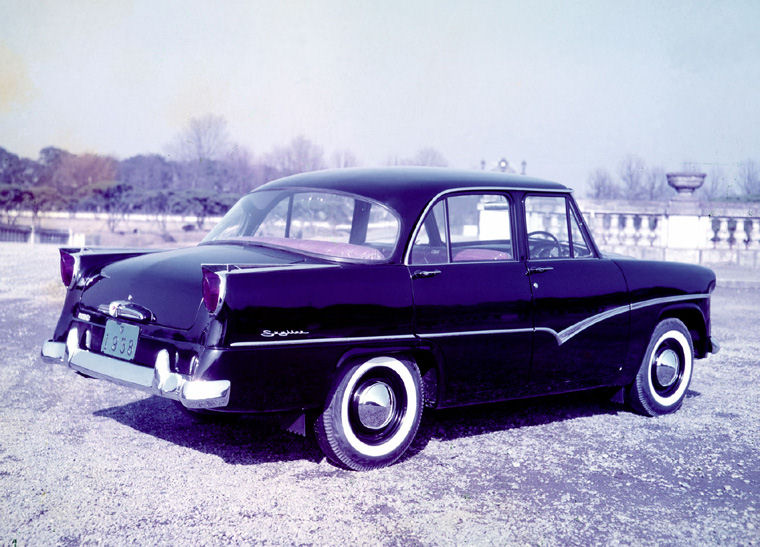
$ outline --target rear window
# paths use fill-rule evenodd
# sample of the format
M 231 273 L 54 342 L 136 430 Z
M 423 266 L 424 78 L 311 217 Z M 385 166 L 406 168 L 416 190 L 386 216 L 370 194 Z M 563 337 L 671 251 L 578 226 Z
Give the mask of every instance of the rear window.
M 400 223 L 396 214 L 385 205 L 353 195 L 311 190 L 264 190 L 245 195 L 206 237 L 203 242 L 237 241 L 283 248 L 332 258 L 365 261 L 383 261 L 389 259 L 397 245 L 400 229 Z

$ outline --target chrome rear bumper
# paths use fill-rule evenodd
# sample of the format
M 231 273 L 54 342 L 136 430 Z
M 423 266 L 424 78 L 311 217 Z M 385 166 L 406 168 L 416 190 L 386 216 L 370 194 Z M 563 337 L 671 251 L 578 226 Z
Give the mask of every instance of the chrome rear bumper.
M 103 355 L 79 348 L 77 328 L 72 328 L 66 342 L 45 341 L 41 350 L 42 358 L 47 362 L 61 363 L 85 375 L 111 381 L 118 384 L 139 389 L 163 397 L 179 401 L 184 407 L 192 409 L 203 409 L 224 407 L 229 404 L 230 380 L 195 380 L 187 376 L 169 371 L 169 353 L 164 349 L 158 353 L 154 367 L 150 368 Z

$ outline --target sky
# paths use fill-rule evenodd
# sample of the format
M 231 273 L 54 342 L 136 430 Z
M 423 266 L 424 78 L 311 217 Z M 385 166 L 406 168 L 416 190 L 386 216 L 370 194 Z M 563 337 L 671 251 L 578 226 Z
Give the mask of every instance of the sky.
M 436 148 L 453 167 L 478 169 L 484 160 L 489 168 L 505 157 L 516 168 L 524 159 L 528 174 L 583 188 L 590 172 L 599 167 L 615 172 L 625 156 L 634 155 L 672 172 L 688 161 L 707 171 L 717 164 L 729 172 L 747 158 L 760 159 L 760 1 L 483 1 L 223 1 L 0 1 L 0 147 L 26 157 L 37 158 L 41 147 L 56 146 L 77 153 L 92 152 L 124 158 L 143 153 L 163 153 L 191 118 L 211 114 L 226 118 L 231 139 L 258 157 L 302 134 L 324 148 L 327 159 L 336 150 L 350 149 L 364 166 L 382 165 L 395 157 L 411 157 L 422 147 Z

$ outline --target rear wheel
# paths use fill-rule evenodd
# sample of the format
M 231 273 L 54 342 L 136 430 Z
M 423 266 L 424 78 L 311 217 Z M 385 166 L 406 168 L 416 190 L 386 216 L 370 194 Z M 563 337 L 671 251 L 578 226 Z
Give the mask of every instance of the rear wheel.
M 419 370 L 414 363 L 383 355 L 345 367 L 337 379 L 327 399 L 325 408 L 315 423 L 316 438 L 323 453 L 334 462 L 352 470 L 366 470 L 389 465 L 397 460 L 408 448 L 417 432 L 421 417 L 423 400 Z
M 684 323 L 677 319 L 671 318 L 660 322 L 654 330 L 638 373 L 633 383 L 629 386 L 627 396 L 628 403 L 636 412 L 651 416 L 675 412 L 681 405 L 692 377 L 694 352 L 692 338 Z

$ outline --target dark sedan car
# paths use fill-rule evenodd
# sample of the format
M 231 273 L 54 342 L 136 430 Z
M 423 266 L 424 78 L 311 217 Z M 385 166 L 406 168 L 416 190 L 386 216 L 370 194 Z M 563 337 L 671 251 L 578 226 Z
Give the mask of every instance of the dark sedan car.
M 648 415 L 668 413 L 680 407 L 692 376 L 693 361 L 717 350 L 710 336 L 710 294 L 715 286 L 714 272 L 699 266 L 608 257 L 599 252 L 567 187 L 552 182 L 493 173 L 412 168 L 327 171 L 298 175 L 271 182 L 244 196 L 197 247 L 166 251 L 61 249 L 61 273 L 68 292 L 53 338 L 41 349 L 45 359 L 62 362 L 84 375 L 110 380 L 175 400 L 194 412 L 291 413 L 298 428 L 313 422 L 318 444 L 329 459 L 351 469 L 368 469 L 392 463 L 402 455 L 415 437 L 424 407 L 439 408 L 609 386 L 636 411 Z

